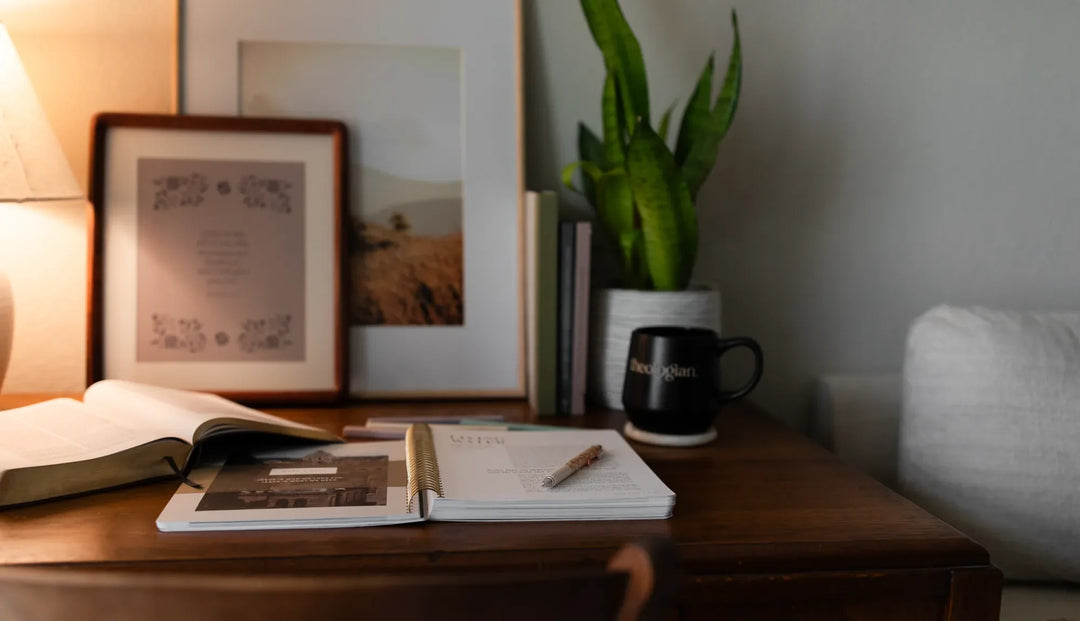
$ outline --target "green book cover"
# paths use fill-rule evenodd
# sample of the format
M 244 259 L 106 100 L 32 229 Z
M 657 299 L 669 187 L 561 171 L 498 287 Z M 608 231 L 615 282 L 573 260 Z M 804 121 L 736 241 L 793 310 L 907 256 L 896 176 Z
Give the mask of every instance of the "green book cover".
M 559 208 L 555 191 L 526 192 L 526 263 L 528 346 L 528 396 L 531 407 L 539 414 L 553 414 L 557 412 L 556 391 L 557 358 L 558 234 Z

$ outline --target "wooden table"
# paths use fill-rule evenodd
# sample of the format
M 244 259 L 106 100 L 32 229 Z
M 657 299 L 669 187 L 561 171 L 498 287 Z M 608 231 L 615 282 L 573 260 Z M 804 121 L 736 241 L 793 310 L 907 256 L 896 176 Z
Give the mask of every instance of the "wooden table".
M 674 516 L 670 520 L 525 523 L 434 523 L 349 529 L 215 533 L 159 533 L 153 521 L 178 484 L 164 481 L 0 511 L 0 565 L 54 565 L 210 572 L 427 571 L 529 569 L 600 564 L 624 541 L 647 535 L 668 535 L 679 544 L 687 573 L 680 606 L 681 618 L 768 619 L 926 619 L 975 620 L 998 619 L 1001 579 L 983 547 L 872 479 L 844 465 L 837 458 L 748 403 L 731 404 L 717 417 L 718 440 L 701 448 L 666 448 L 632 444 L 677 496 Z M 461 415 L 502 414 L 507 420 L 552 423 L 553 418 L 534 419 L 523 402 L 361 404 L 340 408 L 277 410 L 279 414 L 340 432 L 343 424 L 360 424 L 368 416 L 449 413 Z M 553 419 L 577 426 L 622 428 L 623 413 L 607 412 L 576 419 Z M 19 404 L 19 398 L 3 397 L 0 408 Z

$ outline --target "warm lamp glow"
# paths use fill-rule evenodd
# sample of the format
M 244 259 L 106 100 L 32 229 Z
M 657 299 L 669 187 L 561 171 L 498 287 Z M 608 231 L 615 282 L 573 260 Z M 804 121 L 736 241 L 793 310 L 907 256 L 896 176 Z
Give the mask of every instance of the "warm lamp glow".
M 82 198 L 82 193 L 36 95 L 6 28 L 0 23 L 0 203 L 21 203 L 64 200 Z M 0 387 L 3 382 L 11 351 L 14 320 L 14 302 L 10 283 L 4 273 L 0 271 Z M 0 222 L 0 226 L 9 234 L 15 233 L 13 222 Z

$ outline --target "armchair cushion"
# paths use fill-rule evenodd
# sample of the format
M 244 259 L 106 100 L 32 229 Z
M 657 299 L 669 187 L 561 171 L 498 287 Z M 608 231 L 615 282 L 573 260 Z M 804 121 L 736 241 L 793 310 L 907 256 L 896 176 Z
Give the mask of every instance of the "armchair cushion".
M 991 552 L 991 560 L 1011 579 L 1050 579 L 1080 582 L 1080 313 L 1018 312 L 939 306 L 918 317 L 909 330 L 902 379 L 901 416 L 898 446 L 898 485 L 904 494 L 983 544 Z

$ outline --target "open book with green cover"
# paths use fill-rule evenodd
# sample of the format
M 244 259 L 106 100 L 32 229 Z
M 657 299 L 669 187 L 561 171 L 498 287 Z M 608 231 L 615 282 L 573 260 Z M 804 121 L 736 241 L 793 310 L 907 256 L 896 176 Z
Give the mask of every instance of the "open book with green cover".
M 206 440 L 240 432 L 258 432 L 324 442 L 341 441 L 337 436 L 326 431 L 273 416 L 208 393 L 178 390 L 119 380 L 101 380 L 87 388 L 81 401 L 64 397 L 0 412 L 0 507 L 97 490 L 170 475 L 187 468 L 195 446 Z
M 517 431 L 454 425 L 419 424 L 410 425 L 404 441 L 354 443 L 240 454 L 193 470 L 188 479 L 198 487 L 182 484 L 157 519 L 158 529 L 167 531 L 352 527 L 437 520 L 458 521 L 509 521 L 667 518 L 672 514 L 675 496 L 616 430 Z M 601 444 L 604 456 L 553 487 L 542 487 L 543 478 L 588 447 Z

